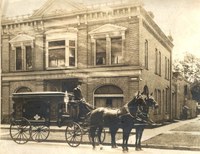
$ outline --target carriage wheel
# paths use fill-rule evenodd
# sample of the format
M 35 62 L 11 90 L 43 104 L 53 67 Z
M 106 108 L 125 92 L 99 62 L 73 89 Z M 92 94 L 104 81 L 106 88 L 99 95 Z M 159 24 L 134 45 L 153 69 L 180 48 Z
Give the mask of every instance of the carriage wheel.
M 31 137 L 33 141 L 40 142 L 45 141 L 48 137 L 50 132 L 50 128 L 44 125 L 39 125 L 37 126 L 32 126 L 32 130 Z
M 31 134 L 31 125 L 29 121 L 25 118 L 21 117 L 23 118 L 16 119 L 12 121 L 11 120 L 10 131 L 10 135 L 13 141 L 17 143 L 18 144 L 24 144 L 28 142 L 30 138 Z
M 82 139 L 83 133 L 81 128 L 79 124 L 75 122 L 70 123 L 66 128 L 65 135 L 65 137 L 67 142 L 71 147 L 75 147 L 79 146 L 82 141 Z
M 103 129 L 101 135 L 101 142 L 103 143 L 105 141 L 106 133 L 105 129 Z M 96 145 L 100 144 L 99 143 L 98 134 L 97 135 L 98 129 L 98 127 L 95 133 L 95 137 L 94 140 Z M 92 144 L 92 139 L 90 135 L 91 134 L 88 134 L 89 140 Z

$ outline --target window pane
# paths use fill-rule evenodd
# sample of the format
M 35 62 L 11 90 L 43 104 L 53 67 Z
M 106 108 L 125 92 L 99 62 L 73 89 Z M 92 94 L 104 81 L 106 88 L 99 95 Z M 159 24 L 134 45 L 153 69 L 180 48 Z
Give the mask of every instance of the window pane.
M 100 40 L 96 40 L 96 65 L 105 65 L 106 63 L 106 39 L 98 39 Z
M 75 47 L 75 40 L 69 40 L 69 46 L 74 47 Z
M 22 70 L 22 51 L 21 47 L 17 47 L 16 50 L 16 70 Z
M 122 63 L 122 39 L 120 38 L 112 38 L 111 41 L 111 64 L 117 64 Z
M 50 49 L 49 52 L 49 65 L 50 67 L 65 66 L 65 48 L 60 48 L 62 49 Z
M 75 48 L 70 48 L 69 51 L 70 52 L 69 55 L 69 66 L 75 66 Z
M 32 50 L 31 46 L 26 46 L 26 69 L 28 70 L 32 69 Z
M 49 48 L 50 47 L 61 46 L 65 46 L 65 40 L 60 40 L 62 41 L 53 41 L 48 43 Z

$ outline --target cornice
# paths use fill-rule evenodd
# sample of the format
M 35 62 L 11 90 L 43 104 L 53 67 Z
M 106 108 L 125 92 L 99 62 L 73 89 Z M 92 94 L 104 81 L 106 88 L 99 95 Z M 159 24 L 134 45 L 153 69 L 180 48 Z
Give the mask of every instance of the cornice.
M 6 73 L 2 73 L 2 81 L 15 81 L 34 80 L 44 80 L 59 79 L 74 78 L 78 78 L 83 77 L 81 78 L 96 77 L 110 77 L 129 76 L 134 76 L 132 75 L 139 76 L 141 73 L 141 68 L 138 66 L 127 66 L 125 67 L 115 67 L 95 68 L 82 69 L 66 70 L 56 70 L 46 71 L 22 72 L 18 72 Z
M 141 14 L 142 14 L 144 18 L 142 19 L 143 21 L 143 25 L 155 36 L 156 36 L 157 39 L 161 41 L 160 42 L 163 44 L 164 42 L 165 46 L 166 48 L 166 45 L 168 49 L 170 52 L 173 47 L 174 46 L 172 42 L 164 33 L 160 28 L 155 22 L 149 14 L 145 9 L 141 7 Z M 153 29 L 155 30 L 152 30 Z

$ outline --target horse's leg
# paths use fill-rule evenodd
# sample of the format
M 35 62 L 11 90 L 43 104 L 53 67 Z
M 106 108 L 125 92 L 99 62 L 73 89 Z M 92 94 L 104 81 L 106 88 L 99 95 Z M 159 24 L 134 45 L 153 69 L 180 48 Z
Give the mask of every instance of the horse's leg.
M 140 131 L 139 139 L 138 146 L 139 150 L 142 150 L 141 145 L 141 139 L 143 134 L 144 128 L 144 126 L 141 126 Z
M 122 146 L 122 150 L 125 151 L 125 146 L 126 138 L 124 128 L 123 130 L 123 139 Z
M 95 145 L 96 147 L 95 142 L 95 134 L 97 127 L 90 127 L 90 135 L 92 142 L 93 149 L 95 149 Z
M 139 134 L 139 127 L 137 125 L 135 128 L 136 132 L 135 145 L 135 150 L 138 151 L 139 150 L 138 146 Z
M 124 127 L 123 128 L 123 144 L 122 145 L 123 151 L 128 151 L 128 141 L 130 133 L 132 129 L 132 127 L 126 127 L 128 126 Z
M 103 149 L 102 144 L 101 136 L 103 128 L 102 126 L 99 126 L 97 134 L 98 140 L 100 147 L 101 151 Z
M 112 148 L 117 148 L 117 146 L 115 138 L 118 128 L 116 127 L 110 127 L 109 130 L 110 128 L 111 138 L 111 144 Z

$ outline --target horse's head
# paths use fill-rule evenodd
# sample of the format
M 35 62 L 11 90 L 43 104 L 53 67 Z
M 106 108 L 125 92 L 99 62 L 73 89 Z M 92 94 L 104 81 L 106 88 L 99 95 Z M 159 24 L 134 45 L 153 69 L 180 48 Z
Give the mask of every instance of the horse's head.
M 128 105 L 128 109 L 131 115 L 135 115 L 137 112 L 139 106 L 146 106 L 147 105 L 146 102 L 146 96 L 142 94 L 141 94 L 139 91 L 135 97 L 134 95 L 134 98 L 126 105 Z
M 146 105 L 149 107 L 155 108 L 155 109 L 159 107 L 159 106 L 155 99 L 154 98 L 152 93 L 149 95 L 148 93 L 147 95 L 146 99 L 145 97 Z

